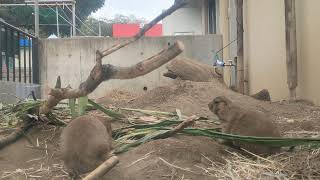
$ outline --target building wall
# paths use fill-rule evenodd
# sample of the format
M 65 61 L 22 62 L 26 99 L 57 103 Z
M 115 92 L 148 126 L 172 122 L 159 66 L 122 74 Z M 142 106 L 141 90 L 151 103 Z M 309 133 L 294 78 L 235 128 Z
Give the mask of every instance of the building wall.
M 265 88 L 271 93 L 272 99 L 274 101 L 288 98 L 289 94 L 286 81 L 287 76 L 286 71 L 286 55 L 285 32 L 285 24 L 284 1 L 280 0 L 244 0 L 244 48 L 245 60 L 248 64 L 248 73 L 249 93 L 253 94 Z
M 190 35 L 203 35 L 204 29 L 203 30 L 202 19 L 202 6 L 203 0 L 189 0 L 189 4 L 181 8 L 170 15 L 163 20 L 163 35 L 166 36 L 181 35 L 179 34 Z
M 105 38 L 73 38 L 71 39 L 59 39 L 41 40 L 40 47 L 40 72 L 43 95 L 48 87 L 53 87 L 55 83 L 57 76 L 61 76 L 63 88 L 70 84 L 73 88 L 78 87 L 80 83 L 86 79 L 95 62 L 95 51 L 99 49 L 106 49 L 117 43 L 127 39 Z M 114 65 L 126 67 L 137 63 L 152 56 L 165 48 L 170 44 L 172 44 L 177 40 L 182 41 L 185 46 L 185 50 L 179 57 L 186 57 L 195 59 L 207 64 L 212 65 L 212 52 L 222 48 L 222 35 L 207 35 L 205 36 L 189 36 L 167 37 L 146 37 L 104 58 L 102 63 L 106 64 L 109 63 Z M 110 80 L 103 83 L 90 95 L 95 98 L 104 96 L 107 90 L 114 89 L 122 89 L 134 91 L 143 91 L 144 86 L 150 89 L 172 82 L 171 80 L 162 76 L 166 70 L 164 65 L 158 69 L 144 76 L 128 80 Z
M 244 47 L 245 61 L 247 61 L 248 69 L 249 90 L 251 95 L 264 88 L 270 91 L 273 101 L 284 99 L 288 99 L 289 93 L 287 86 L 286 55 L 285 32 L 285 16 L 284 1 L 274 0 L 244 0 Z M 298 57 L 298 79 L 297 98 L 311 101 L 320 106 L 320 84 L 314 81 L 320 74 L 318 67 L 320 67 L 319 55 L 320 39 L 320 22 L 318 19 L 320 12 L 317 7 L 320 7 L 320 1 L 316 0 L 301 1 L 297 0 L 296 5 Z
M 320 5 L 320 0 L 304 0 L 306 1 L 297 0 L 296 3 L 297 29 L 298 56 L 298 76 L 299 82 L 298 86 L 300 91 L 299 92 L 299 96 L 302 98 L 313 101 L 315 104 L 320 105 L 320 84 L 317 78 L 320 78 L 320 73 L 319 69 L 320 65 L 320 50 L 320 19 L 319 21 L 320 13 L 319 9 Z

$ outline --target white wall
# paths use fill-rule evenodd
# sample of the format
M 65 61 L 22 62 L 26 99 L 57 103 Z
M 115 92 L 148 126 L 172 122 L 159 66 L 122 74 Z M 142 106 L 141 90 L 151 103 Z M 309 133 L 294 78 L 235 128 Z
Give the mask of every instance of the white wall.
M 163 20 L 162 25 L 163 23 L 163 35 L 166 36 L 171 36 L 183 33 L 186 35 L 203 35 L 202 14 L 202 0 L 190 0 L 189 5 L 186 6 L 180 9 L 173 13 Z

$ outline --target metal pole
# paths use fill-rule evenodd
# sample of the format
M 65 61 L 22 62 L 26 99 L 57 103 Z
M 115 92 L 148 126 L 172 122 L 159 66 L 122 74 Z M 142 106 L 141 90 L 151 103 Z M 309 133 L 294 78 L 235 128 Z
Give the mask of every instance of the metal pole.
M 35 36 L 38 37 L 39 37 L 39 0 L 35 0 L 34 6 L 35 18 Z
M 59 24 L 59 17 L 58 4 L 56 7 L 56 22 L 57 32 L 57 36 L 60 37 Z
M 73 36 L 76 36 L 76 28 L 75 13 L 75 1 L 72 6 L 72 16 L 73 24 L 72 22 L 73 26 Z
M 99 36 L 101 36 L 101 24 L 99 20 Z

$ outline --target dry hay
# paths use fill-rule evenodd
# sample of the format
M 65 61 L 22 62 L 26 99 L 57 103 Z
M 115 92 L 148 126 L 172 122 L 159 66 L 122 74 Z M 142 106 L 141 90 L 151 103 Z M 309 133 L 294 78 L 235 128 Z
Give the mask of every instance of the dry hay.
M 45 166 L 41 163 L 39 167 L 32 167 L 24 169 L 17 169 L 13 171 L 4 171 L 0 177 L 0 179 L 46 179 L 51 176 L 51 179 L 55 179 L 59 180 L 64 179 L 69 179 L 69 177 L 68 173 L 64 170 L 64 167 L 62 163 L 60 164 L 52 164 L 49 166 Z M 42 159 L 32 159 L 34 160 L 30 160 L 30 162 L 33 161 L 37 161 Z
M 218 163 L 213 161 L 210 167 L 206 168 L 206 171 L 211 175 L 219 179 L 238 180 L 244 180 L 249 179 L 251 180 L 266 179 L 319 179 L 320 177 L 319 165 L 320 165 L 320 149 L 308 152 L 306 151 L 301 151 L 292 153 L 288 153 L 288 152 L 272 156 L 265 158 L 255 155 L 255 159 L 247 157 L 238 153 L 228 151 L 231 156 L 228 157 L 225 164 Z M 248 152 L 250 155 L 254 155 L 252 153 Z

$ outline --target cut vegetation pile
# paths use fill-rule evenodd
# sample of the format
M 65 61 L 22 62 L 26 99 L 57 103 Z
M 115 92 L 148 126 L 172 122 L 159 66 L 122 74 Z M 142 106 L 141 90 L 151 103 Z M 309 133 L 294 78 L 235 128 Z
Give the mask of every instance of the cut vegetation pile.
M 318 179 L 320 169 L 317 163 L 320 158 L 319 150 L 302 150 L 298 148 L 292 153 L 284 153 L 273 157 L 263 158 L 259 157 L 255 159 L 247 157 L 238 153 L 234 150 L 218 144 L 213 138 L 220 135 L 216 133 L 210 133 L 207 129 L 212 129 L 220 127 L 211 120 L 216 119 L 208 109 L 207 105 L 214 97 L 222 95 L 228 96 L 233 101 L 243 107 L 262 111 L 276 118 L 284 135 L 288 137 L 318 137 L 320 108 L 299 103 L 294 104 L 262 102 L 247 96 L 243 96 L 228 89 L 218 81 L 213 80 L 209 82 L 178 81 L 174 84 L 157 88 L 141 94 L 132 93 L 118 90 L 108 92 L 108 97 L 98 100 L 105 103 L 105 107 L 116 108 L 120 113 L 125 114 L 128 118 L 113 121 L 114 134 L 117 138 L 115 145 L 121 145 L 119 153 L 120 163 L 109 172 L 105 179 L 244 179 L 278 178 L 289 179 L 305 178 Z M 30 178 L 41 171 L 39 178 L 44 177 L 44 172 L 53 178 L 65 178 L 66 174 L 62 168 L 62 163 L 58 153 L 59 145 L 57 139 L 60 133 L 60 128 L 54 127 L 47 134 L 45 129 L 41 131 L 41 139 L 35 131 L 31 137 L 25 138 L 0 151 L 0 156 L 5 160 L 0 159 L 0 172 L 2 177 L 22 177 L 26 176 Z M 203 117 L 190 127 L 185 129 L 182 133 L 165 139 L 150 138 L 150 134 L 156 137 L 160 134 L 169 131 L 191 115 L 197 115 Z M 61 119 L 71 118 L 69 115 L 53 113 Z M 65 112 L 62 107 L 58 106 L 54 112 Z M 13 152 L 20 156 L 8 155 Z M 139 108 L 138 112 L 129 108 Z M 166 125 L 158 124 L 162 122 L 170 123 Z M 157 111 L 158 112 L 144 111 L 140 109 Z M 20 163 L 7 164 L 11 161 Z M 52 168 L 59 166 L 59 171 Z M 101 111 L 95 111 L 90 113 L 101 113 Z M 308 164 L 302 163 L 304 161 L 310 162 Z M 31 161 L 35 165 L 29 166 Z M 43 162 L 42 158 L 49 159 Z M 128 148 L 122 145 L 129 145 Z

